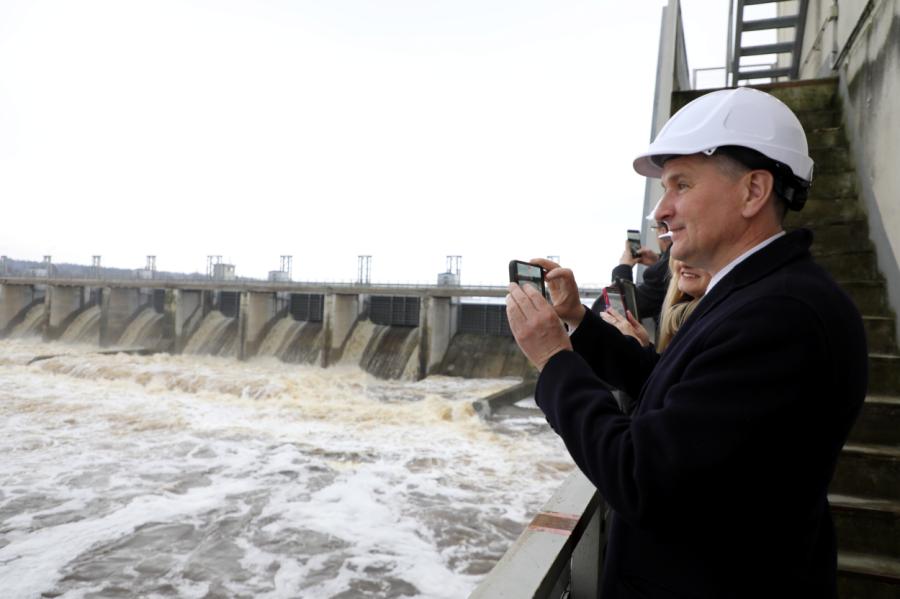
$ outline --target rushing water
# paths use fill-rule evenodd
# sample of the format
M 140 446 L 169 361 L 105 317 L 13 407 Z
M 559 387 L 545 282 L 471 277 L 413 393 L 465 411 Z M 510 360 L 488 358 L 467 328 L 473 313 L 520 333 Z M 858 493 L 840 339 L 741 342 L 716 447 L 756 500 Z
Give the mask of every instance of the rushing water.
M 159 345 L 162 332 L 160 326 L 163 320 L 163 315 L 155 311 L 154 307 L 148 307 L 143 310 L 128 326 L 121 336 L 117 345 L 124 347 L 131 347 L 136 346 L 153 348 Z
M 99 328 L 101 316 L 101 308 L 98 306 L 93 306 L 88 308 L 78 315 L 62 335 L 61 340 L 65 342 L 80 343 L 87 343 L 91 341 L 97 342 L 99 339 Z
M 247 362 L 208 356 L 157 356 L 98 355 L 95 347 L 0 340 L 0 595 L 5 598 L 196 597 L 330 598 L 379 597 L 465 598 L 572 468 L 561 444 L 539 416 L 488 424 L 474 414 L 470 401 L 511 384 L 509 380 L 467 380 L 436 376 L 419 382 L 379 380 L 350 365 L 324 369 L 263 359 Z M 65 354 L 28 365 L 34 356 Z

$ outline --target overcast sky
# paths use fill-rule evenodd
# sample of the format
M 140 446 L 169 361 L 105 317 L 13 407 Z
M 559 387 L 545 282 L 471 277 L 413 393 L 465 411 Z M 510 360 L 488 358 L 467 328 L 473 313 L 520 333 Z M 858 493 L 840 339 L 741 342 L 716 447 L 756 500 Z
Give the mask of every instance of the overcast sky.
M 154 253 L 159 270 L 204 271 L 207 254 L 220 254 L 244 276 L 262 276 L 278 267 L 280 254 L 294 255 L 294 280 L 351 280 L 356 276 L 358 254 L 371 254 L 373 281 L 433 283 L 449 255 L 462 255 L 463 283 L 504 283 L 508 259 L 558 255 L 583 284 L 605 284 L 621 252 L 627 228 L 639 228 L 645 180 L 631 170 L 632 159 L 649 141 L 662 0 L 635 2 L 553 0 L 3 0 L 0 9 L 0 251 L 14 258 L 86 263 L 99 253 L 105 266 L 139 268 Z M 692 68 L 724 64 L 726 2 L 694 0 L 682 3 Z

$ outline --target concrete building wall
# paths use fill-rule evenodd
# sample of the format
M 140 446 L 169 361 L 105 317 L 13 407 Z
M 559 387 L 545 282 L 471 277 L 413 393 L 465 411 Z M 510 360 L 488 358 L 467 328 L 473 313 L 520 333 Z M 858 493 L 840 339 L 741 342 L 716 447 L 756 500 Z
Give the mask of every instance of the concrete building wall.
M 896 167 L 900 159 L 900 0 L 837 0 L 835 9 L 835 0 L 810 0 L 805 31 L 800 77 L 807 78 L 838 75 L 844 117 L 857 171 L 860 195 L 868 215 L 870 235 L 877 251 L 879 267 L 887 281 L 889 300 L 896 314 L 900 317 L 900 170 Z
M 419 378 L 426 376 L 436 370 L 442 363 L 455 332 L 456 314 L 456 306 L 449 297 L 429 297 L 424 299 L 420 314 L 420 346 L 419 350 L 420 368 Z
M 100 346 L 108 346 L 116 344 L 124 332 L 129 322 L 135 315 L 141 305 L 140 291 L 138 289 L 109 287 L 104 290 L 101 312 L 100 325 Z
M 84 288 L 80 287 L 72 287 L 50 286 L 47 295 L 49 314 L 48 326 L 45 332 L 45 339 L 50 340 L 58 339 L 63 333 L 66 325 L 70 322 L 70 318 L 82 307 Z
M 323 331 L 324 331 L 324 348 L 322 352 L 322 366 L 324 367 L 335 362 L 340 356 L 341 349 L 358 317 L 360 305 L 360 295 L 330 294 L 325 296 Z
M 12 321 L 34 300 L 34 290 L 32 286 L 28 285 L 0 285 L 0 333 L 7 329 Z
M 204 315 L 204 292 L 200 290 L 173 289 L 167 291 L 164 316 L 165 320 L 164 326 L 166 330 L 165 337 L 172 339 L 172 348 L 174 352 L 179 353 L 184 349 L 190 335 L 195 327 L 202 319 Z
M 243 292 L 241 296 L 241 302 L 239 316 L 239 327 L 240 341 L 239 358 L 244 359 L 254 355 L 263 339 L 261 338 L 267 324 L 276 316 L 276 295 L 272 293 L 265 293 Z

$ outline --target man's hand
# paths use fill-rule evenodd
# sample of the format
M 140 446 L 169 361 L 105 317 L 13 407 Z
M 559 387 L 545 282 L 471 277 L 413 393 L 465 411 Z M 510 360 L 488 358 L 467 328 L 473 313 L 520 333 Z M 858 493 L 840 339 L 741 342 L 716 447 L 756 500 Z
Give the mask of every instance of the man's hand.
M 509 286 L 509 294 L 506 299 L 507 313 L 511 331 L 523 353 L 540 372 L 552 356 L 563 350 L 572 350 L 572 345 L 554 309 L 534 286 L 526 283 L 522 286 L 512 282 Z
M 573 272 L 569 269 L 562 268 L 556 263 L 546 259 L 538 258 L 531 260 L 531 263 L 540 266 L 548 271 L 545 279 L 551 298 L 553 308 L 558 316 L 571 328 L 576 328 L 582 321 L 587 308 L 581 303 L 577 285 Z

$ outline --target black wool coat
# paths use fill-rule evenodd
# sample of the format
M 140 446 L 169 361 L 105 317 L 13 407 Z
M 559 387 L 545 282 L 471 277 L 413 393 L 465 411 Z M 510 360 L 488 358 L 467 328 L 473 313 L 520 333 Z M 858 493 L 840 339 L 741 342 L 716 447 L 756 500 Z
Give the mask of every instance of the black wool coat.
M 782 236 L 735 267 L 704 298 L 661 357 L 644 349 L 590 312 L 571 337 L 575 351 L 555 354 L 541 372 L 535 398 L 553 429 L 560 435 L 577 465 L 600 491 L 613 510 L 604 569 L 603 598 L 662 597 L 834 597 L 836 593 L 836 542 L 826 494 L 840 450 L 864 400 L 867 383 L 867 352 L 862 320 L 853 302 L 810 257 L 811 232 L 802 230 Z M 631 418 L 623 416 L 603 380 L 625 391 L 640 402 Z

